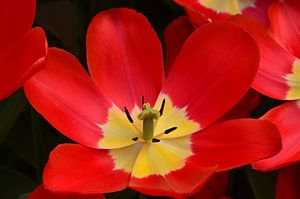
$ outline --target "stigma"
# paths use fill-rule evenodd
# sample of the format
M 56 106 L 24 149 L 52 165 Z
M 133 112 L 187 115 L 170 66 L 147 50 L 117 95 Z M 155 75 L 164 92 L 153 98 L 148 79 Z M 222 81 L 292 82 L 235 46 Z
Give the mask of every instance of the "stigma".
M 155 129 L 160 117 L 163 115 L 165 104 L 165 99 L 163 99 L 161 106 L 159 110 L 159 111 L 151 107 L 150 103 L 145 103 L 144 100 L 144 96 L 142 96 L 142 109 L 140 113 L 138 114 L 137 118 L 142 121 L 142 133 L 141 138 L 137 137 L 132 138 L 132 141 L 136 141 L 147 142 L 152 141 L 150 142 L 155 143 L 160 142 L 160 138 L 159 140 L 160 134 L 157 135 L 159 136 L 154 137 Z M 128 121 L 134 125 L 134 122 L 127 108 L 125 106 L 124 109 Z M 168 134 L 177 129 L 177 127 L 170 127 L 172 128 L 167 129 L 162 133 L 164 134 Z
M 150 140 L 153 138 L 154 134 L 154 130 L 155 126 L 154 127 L 155 121 L 157 121 L 158 120 L 160 116 L 160 112 L 158 110 L 151 108 L 150 104 L 148 103 L 144 103 L 143 106 L 141 113 L 138 115 L 138 119 L 143 121 L 143 139 L 146 141 Z

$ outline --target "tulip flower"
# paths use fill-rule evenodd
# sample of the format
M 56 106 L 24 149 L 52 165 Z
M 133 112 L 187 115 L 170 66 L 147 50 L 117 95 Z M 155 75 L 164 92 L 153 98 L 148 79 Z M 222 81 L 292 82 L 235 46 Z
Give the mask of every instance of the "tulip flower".
M 299 61 L 300 55 L 298 51 L 300 44 L 300 24 L 298 19 L 300 16 L 300 2 L 292 0 L 287 0 L 274 3 L 269 10 L 271 25 L 267 33 L 258 22 L 239 16 L 234 17 L 230 20 L 246 29 L 256 40 L 259 46 L 261 53 L 260 67 L 257 75 L 252 86 L 260 92 L 270 97 L 283 100 L 300 100 L 300 75 L 299 71 L 300 66 Z M 297 144 L 300 140 L 299 134 L 300 126 L 297 119 L 300 115 L 300 105 L 299 101 L 291 101 L 274 108 L 264 115 L 262 118 L 270 121 L 277 125 L 281 134 L 283 145 L 282 151 L 272 158 L 262 160 L 253 165 L 255 168 L 261 170 L 272 170 L 280 168 L 292 163 L 300 160 L 300 148 Z
M 226 20 L 232 16 L 238 14 L 243 14 L 254 18 L 262 22 L 265 27 L 268 27 L 269 23 L 267 13 L 269 7 L 275 0 L 227 0 L 222 1 L 216 0 L 173 0 L 177 3 L 183 6 L 188 14 L 192 20 L 196 25 L 201 25 L 204 19 L 213 20 Z
M 0 22 L 1 26 L 0 39 L 0 100 L 7 97 L 23 85 L 26 80 L 43 66 L 45 62 L 45 56 L 47 52 L 47 43 L 43 29 L 39 28 L 35 28 L 31 29 L 35 14 L 35 8 L 36 4 L 35 0 L 2 0 L 0 3 Z
M 39 185 L 31 194 L 29 194 L 27 198 L 30 199 L 105 199 L 105 197 L 104 196 L 99 194 L 97 195 L 91 195 L 73 194 L 65 194 L 67 193 L 62 194 L 54 193 L 50 191 L 45 189 L 43 185 Z
M 300 54 L 296 51 L 299 45 L 298 36 L 300 24 L 297 19 L 300 15 L 300 5 L 299 1 L 289 0 L 273 3 L 269 10 L 269 13 L 271 24 L 269 31 L 267 33 L 257 21 L 240 16 L 233 17 L 229 20 L 239 25 L 246 29 L 256 40 L 259 46 L 262 55 L 260 63 L 260 68 L 257 76 L 254 82 L 253 87 L 262 93 L 270 97 L 282 100 L 291 100 L 300 99 L 299 80 L 299 58 Z
M 74 192 L 84 194 L 92 194 L 112 192 L 124 189 L 128 187 L 148 195 L 180 198 L 189 196 L 199 190 L 214 172 L 229 170 L 275 154 L 281 149 L 281 141 L 276 127 L 268 121 L 252 119 L 239 119 L 220 122 L 215 122 L 238 102 L 249 88 L 258 68 L 259 56 L 257 45 L 250 35 L 234 24 L 224 22 L 204 25 L 195 31 L 184 44 L 165 80 L 161 43 L 145 16 L 129 9 L 121 8 L 102 12 L 95 16 L 87 30 L 87 57 L 90 75 L 86 72 L 76 58 L 65 51 L 55 48 L 50 48 L 46 67 L 27 81 L 24 87 L 26 95 L 33 107 L 51 123 L 59 131 L 80 144 L 63 144 L 56 147 L 51 153 L 43 175 L 44 184 L 46 188 L 55 192 Z

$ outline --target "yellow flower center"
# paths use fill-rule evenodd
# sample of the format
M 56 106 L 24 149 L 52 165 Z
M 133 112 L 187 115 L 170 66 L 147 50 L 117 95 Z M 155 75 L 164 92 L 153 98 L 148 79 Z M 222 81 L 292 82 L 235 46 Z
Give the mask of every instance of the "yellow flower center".
M 102 129 L 104 137 L 98 143 L 100 148 L 110 149 L 110 153 L 115 163 L 115 169 L 121 169 L 132 174 L 135 177 L 141 178 L 151 175 L 165 175 L 170 172 L 179 169 L 183 167 L 187 158 L 193 154 L 191 147 L 191 134 L 200 130 L 200 125 L 196 122 L 188 118 L 186 107 L 182 108 L 178 108 L 174 106 L 170 98 L 166 95 L 161 94 L 158 98 L 153 108 L 148 103 L 144 103 L 142 110 L 136 105 L 130 113 L 125 107 L 125 113 L 114 105 L 109 111 L 107 123 L 98 126 Z
M 300 97 L 300 61 L 299 59 L 295 59 L 294 64 L 293 62 L 292 72 L 293 73 L 286 75 L 285 80 L 286 78 L 289 88 L 289 89 L 287 93 L 286 99 L 291 100 L 299 99 Z
M 200 3 L 204 6 L 208 8 L 212 9 L 217 12 L 226 13 L 233 14 L 231 15 L 237 14 L 241 14 L 243 9 L 247 8 L 248 7 L 255 7 L 255 0 L 199 0 Z

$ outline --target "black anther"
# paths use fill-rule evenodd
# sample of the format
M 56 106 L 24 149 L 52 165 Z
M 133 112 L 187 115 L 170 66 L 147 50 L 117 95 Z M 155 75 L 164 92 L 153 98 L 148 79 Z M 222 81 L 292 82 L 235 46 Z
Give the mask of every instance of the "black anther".
M 153 138 L 152 141 L 153 143 L 160 142 L 160 140 L 155 138 Z
M 163 99 L 161 107 L 159 113 L 160 111 L 160 116 L 164 115 L 163 114 L 165 103 L 165 99 Z
M 177 127 L 173 127 L 171 128 L 170 128 L 164 131 L 164 134 L 168 134 L 177 129 Z
M 130 123 L 133 123 L 133 120 L 128 111 L 126 107 L 124 107 L 125 112 L 128 120 L 129 120 Z
M 144 104 L 144 96 L 142 96 L 142 107 Z

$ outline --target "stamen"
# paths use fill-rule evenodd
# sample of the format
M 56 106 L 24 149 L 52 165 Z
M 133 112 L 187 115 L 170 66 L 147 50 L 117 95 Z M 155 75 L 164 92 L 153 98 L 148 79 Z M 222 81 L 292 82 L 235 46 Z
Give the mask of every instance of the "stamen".
M 160 142 L 160 140 L 155 138 L 153 138 L 152 141 L 153 143 Z
M 164 131 L 164 134 L 168 134 L 177 129 L 177 127 L 172 127 Z
M 124 107 L 125 112 L 128 120 L 129 120 L 130 123 L 133 123 L 133 120 L 128 111 L 126 107 Z
M 144 96 L 142 96 L 142 107 L 144 104 Z
M 136 137 L 132 138 L 133 141 L 137 141 L 138 139 L 138 137 Z
M 160 116 L 164 115 L 163 114 L 165 103 L 165 99 L 163 99 L 161 107 L 159 113 L 160 111 Z

